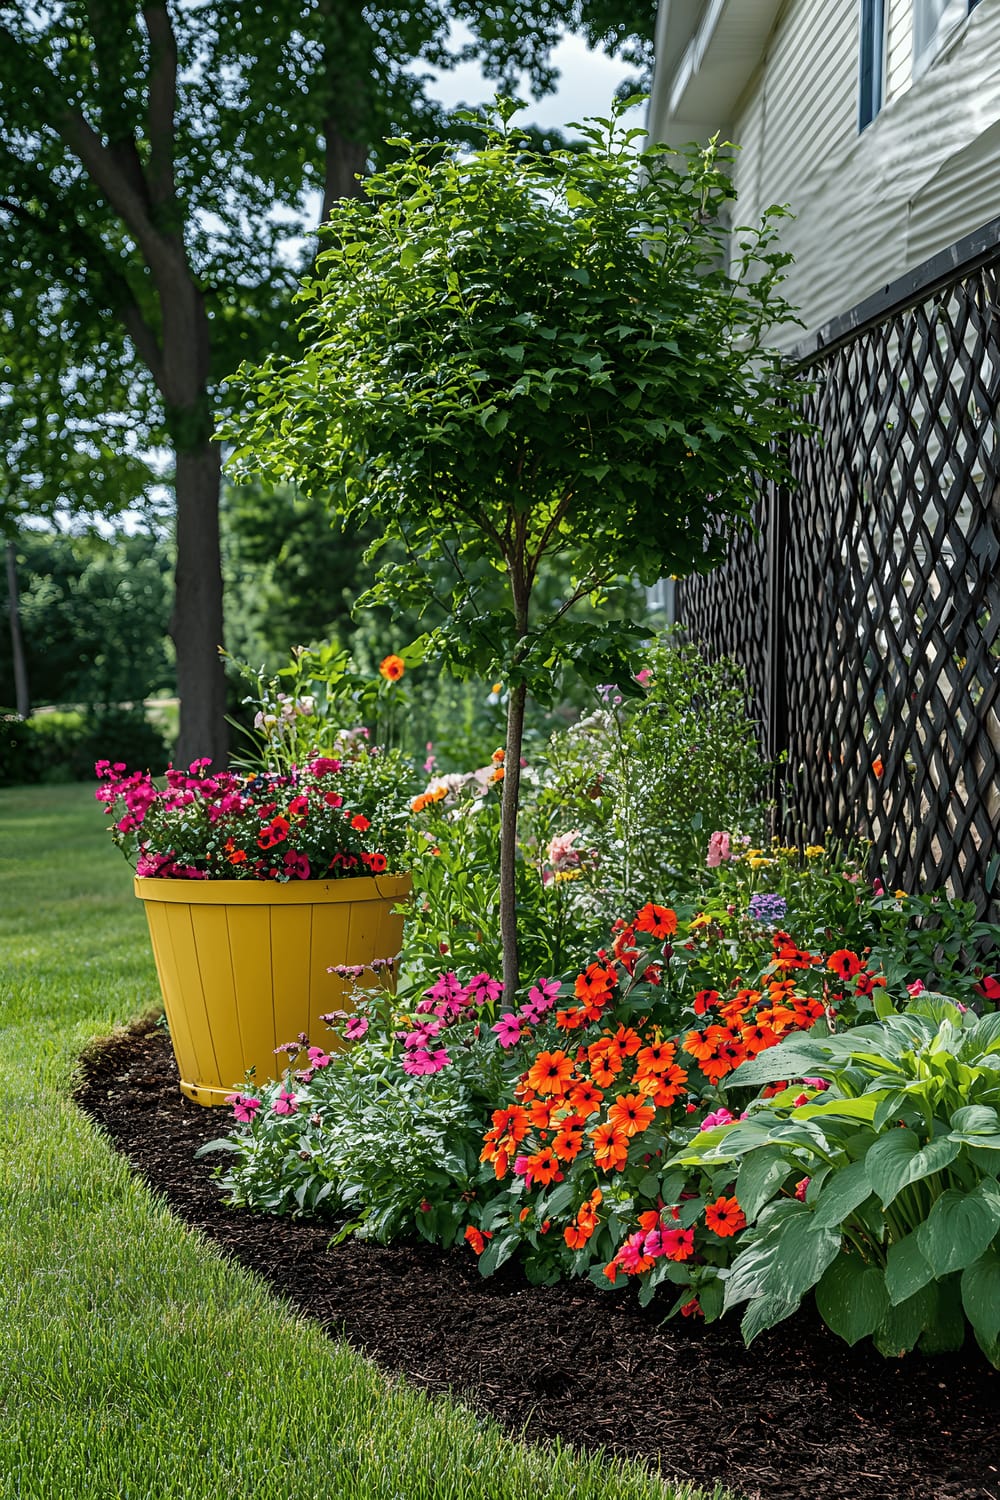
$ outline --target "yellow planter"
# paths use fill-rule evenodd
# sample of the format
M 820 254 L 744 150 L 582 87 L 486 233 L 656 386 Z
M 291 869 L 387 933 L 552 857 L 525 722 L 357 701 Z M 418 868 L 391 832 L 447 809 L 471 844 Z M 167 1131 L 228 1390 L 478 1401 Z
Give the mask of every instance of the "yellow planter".
M 400 953 L 404 917 L 392 911 L 410 892 L 411 877 L 380 875 L 327 881 L 195 881 L 135 877 L 134 892 L 145 904 L 153 951 L 184 1095 L 204 1105 L 222 1104 L 253 1067 L 257 1083 L 280 1076 L 287 1059 L 274 1057 L 274 1049 L 304 1033 L 324 1047 L 331 1040 L 319 1016 L 334 1009 L 350 1009 L 351 984 L 327 970 L 334 965 L 363 965 Z

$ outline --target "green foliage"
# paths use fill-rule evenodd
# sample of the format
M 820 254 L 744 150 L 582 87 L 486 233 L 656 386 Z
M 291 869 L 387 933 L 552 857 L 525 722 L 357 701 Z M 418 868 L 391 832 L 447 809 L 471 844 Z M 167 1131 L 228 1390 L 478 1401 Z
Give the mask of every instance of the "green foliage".
M 569 729 L 552 734 L 544 754 L 544 787 L 541 796 L 556 831 L 571 834 L 574 846 L 587 852 L 578 865 L 585 884 L 599 893 L 606 910 L 622 913 L 670 890 L 674 901 L 692 875 L 698 880 L 711 831 L 732 827 L 759 839 L 765 824 L 769 769 L 761 760 L 752 725 L 747 718 L 744 679 L 730 663 L 709 664 L 696 649 L 666 638 L 649 646 L 643 656 L 640 695 L 625 697 L 611 684 L 600 689 L 601 705 Z
M 917 1345 L 928 1353 L 961 1345 L 967 1318 L 987 1358 L 1000 1365 L 1000 1319 L 993 1301 L 1000 1263 L 1000 1013 L 979 1016 L 941 996 L 925 994 L 900 1013 L 838 1035 L 795 1037 L 741 1065 L 731 1077 L 733 1086 L 758 1086 L 810 1073 L 828 1086 L 802 1103 L 793 1087 L 751 1107 L 747 1120 L 705 1133 L 674 1157 L 674 1165 L 711 1169 L 722 1164 L 736 1172 L 736 1195 L 752 1222 L 725 1277 L 724 1310 L 747 1303 L 743 1327 L 749 1339 L 795 1310 L 806 1293 L 814 1290 L 819 1311 L 832 1329 L 851 1343 L 870 1335 L 882 1352 L 899 1354 Z M 809 1188 L 795 1200 L 779 1195 L 805 1176 Z M 763 1193 L 757 1189 L 762 1158 L 771 1170 Z
M 554 664 L 568 661 L 586 681 L 629 680 L 626 665 L 639 640 L 626 622 L 608 626 L 602 639 L 564 618 L 571 604 L 629 574 L 650 583 L 665 573 L 710 568 L 724 556 L 728 531 L 749 514 L 755 475 L 780 471 L 773 439 L 797 423 L 782 399 L 791 392 L 779 358 L 759 347 L 766 328 L 789 313 L 777 290 L 784 258 L 774 247 L 773 211 L 757 229 L 746 229 L 733 277 L 724 270 L 721 248 L 732 189 L 713 145 L 673 166 L 665 147 L 632 154 L 635 135 L 611 120 L 585 126 L 586 153 L 531 153 L 502 103 L 497 117 L 481 122 L 487 144 L 473 155 L 398 139 L 396 161 L 364 183 L 363 197 L 338 204 L 304 293 L 306 349 L 296 362 L 276 358 L 242 374 L 253 410 L 224 429 L 239 445 L 231 464 L 238 477 L 266 471 L 313 494 L 332 493 L 339 512 L 403 547 L 404 558 L 386 563 L 369 598 L 428 614 L 427 650 L 439 651 L 458 669 L 523 683 L 543 702 L 551 696 Z M 574 591 L 543 619 L 529 616 L 533 586 L 543 559 L 566 556 Z M 474 585 L 465 573 L 469 561 L 486 556 L 496 573 Z M 452 566 L 452 580 L 432 597 L 428 584 L 441 560 Z
M 23 528 L 16 539 L 22 632 L 32 701 L 44 704 L 104 704 L 141 701 L 155 691 L 173 687 L 173 663 L 166 638 L 170 601 L 170 554 L 167 545 L 155 535 L 119 533 L 108 537 L 89 532 L 80 534 Z M 13 675 L 9 632 L 0 630 L 0 703 L 13 704 Z M 0 616 L 6 612 L 6 579 L 0 576 Z
M 110 706 L 83 712 L 47 712 L 22 721 L 12 716 L 0 715 L 0 785 L 91 781 L 97 759 L 125 756 L 135 765 L 161 765 L 169 752 L 162 734 L 151 724 L 141 708 L 127 709 Z

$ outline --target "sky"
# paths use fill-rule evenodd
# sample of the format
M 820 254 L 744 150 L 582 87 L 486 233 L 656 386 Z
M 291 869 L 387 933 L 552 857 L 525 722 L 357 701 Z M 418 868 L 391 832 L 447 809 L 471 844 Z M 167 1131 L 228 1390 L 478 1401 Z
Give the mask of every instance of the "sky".
M 546 128 L 560 128 L 572 120 L 580 120 L 588 116 L 608 115 L 615 89 L 624 78 L 635 71 L 621 61 L 590 50 L 579 36 L 566 36 L 553 52 L 553 61 L 562 75 L 556 92 L 540 101 L 533 101 L 525 85 L 519 95 L 531 104 L 523 119 L 527 123 Z M 477 105 L 490 99 L 495 91 L 493 85 L 485 81 L 476 64 L 463 64 L 449 72 L 439 72 L 429 91 L 449 107 L 464 104 Z M 629 123 L 639 125 L 644 123 L 644 108 L 639 108 Z

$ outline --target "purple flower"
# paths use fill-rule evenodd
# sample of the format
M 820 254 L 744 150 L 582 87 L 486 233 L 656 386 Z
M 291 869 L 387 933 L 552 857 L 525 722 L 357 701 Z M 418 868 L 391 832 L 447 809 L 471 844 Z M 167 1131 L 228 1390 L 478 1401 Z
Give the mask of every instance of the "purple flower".
M 748 909 L 748 914 L 751 920 L 765 926 L 774 925 L 785 918 L 787 911 L 787 901 L 781 896 L 774 893 L 759 893 L 751 896 Z

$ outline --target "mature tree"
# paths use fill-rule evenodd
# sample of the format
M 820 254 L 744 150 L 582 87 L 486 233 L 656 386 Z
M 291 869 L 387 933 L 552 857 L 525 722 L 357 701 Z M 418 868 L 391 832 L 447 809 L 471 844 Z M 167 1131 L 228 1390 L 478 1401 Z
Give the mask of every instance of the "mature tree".
M 176 500 L 176 591 L 172 625 L 183 710 L 179 756 L 225 755 L 224 687 L 216 650 L 223 630 L 218 521 L 220 454 L 213 433 L 220 381 L 239 362 L 282 344 L 286 307 L 303 241 L 338 198 L 358 192 L 357 177 L 384 136 L 410 124 L 446 133 L 448 123 L 427 97 L 418 64 L 445 68 L 473 53 L 491 77 L 509 83 L 523 69 L 537 90 L 552 86 L 550 50 L 567 25 L 642 60 L 652 35 L 655 0 L 635 0 L 616 10 L 604 0 L 510 0 L 487 7 L 468 0 L 416 0 L 406 7 L 349 5 L 345 0 L 299 0 L 262 7 L 257 0 L 48 0 L 43 6 L 0 0 L 0 403 L 6 427 L 28 425 L 24 468 L 72 502 L 79 478 L 89 504 L 94 466 L 88 459 L 78 475 L 77 440 L 89 426 L 135 455 L 164 444 L 173 451 Z M 60 373 L 42 392 L 23 384 L 23 371 L 35 367 Z M 451 23 L 461 23 L 471 40 L 457 50 L 451 43 Z M 77 353 L 71 371 L 61 367 L 52 345 Z M 122 446 L 108 412 L 129 423 L 128 442 Z
M 551 693 L 554 665 L 569 662 L 586 680 L 628 683 L 637 627 L 581 625 L 570 616 L 572 605 L 632 574 L 647 584 L 666 574 L 707 570 L 723 559 L 729 535 L 751 512 L 757 476 L 783 473 L 779 436 L 800 423 L 792 413 L 792 383 L 778 355 L 761 346 L 767 329 L 790 314 L 777 286 L 786 257 L 775 249 L 771 210 L 761 226 L 739 230 L 732 274 L 722 252 L 732 187 L 713 147 L 674 159 L 666 146 L 632 154 L 640 132 L 623 130 L 614 119 L 587 127 L 588 153 L 527 151 L 505 102 L 483 148 L 471 156 L 442 146 L 399 142 L 397 161 L 365 183 L 365 197 L 337 205 L 313 282 L 306 287 L 306 351 L 298 360 L 272 359 L 247 376 L 254 409 L 231 429 L 243 445 L 233 461 L 250 474 L 265 462 L 274 476 L 332 496 L 341 511 L 406 549 L 404 560 L 383 565 L 375 599 L 431 610 L 431 626 L 419 649 L 441 653 L 457 670 L 499 675 L 509 687 L 500 880 L 505 985 L 510 999 L 519 985 L 514 896 L 519 767 L 526 696 Z M 556 607 L 547 609 L 537 581 L 552 557 L 572 569 L 572 588 Z M 486 557 L 502 590 L 475 587 L 466 566 Z M 443 560 L 454 570 L 435 621 L 433 593 Z

